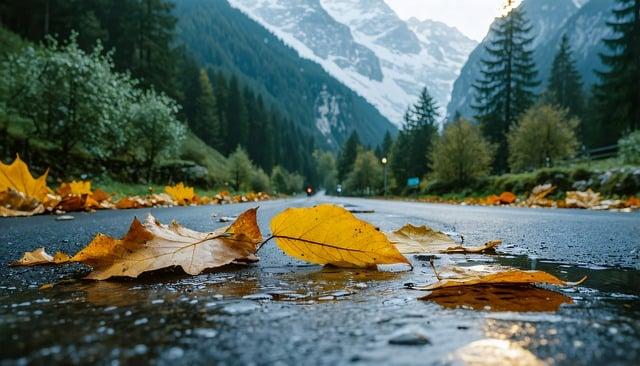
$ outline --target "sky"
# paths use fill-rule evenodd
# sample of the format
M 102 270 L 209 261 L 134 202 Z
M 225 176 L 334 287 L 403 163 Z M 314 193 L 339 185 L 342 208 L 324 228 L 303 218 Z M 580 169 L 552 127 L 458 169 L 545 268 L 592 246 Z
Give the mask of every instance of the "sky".
M 421 20 L 428 19 L 440 21 L 457 28 L 466 35 L 474 40 L 481 41 L 487 33 L 490 25 L 494 18 L 502 14 L 506 0 L 385 0 L 390 7 L 403 19 L 407 19 L 413 16 Z

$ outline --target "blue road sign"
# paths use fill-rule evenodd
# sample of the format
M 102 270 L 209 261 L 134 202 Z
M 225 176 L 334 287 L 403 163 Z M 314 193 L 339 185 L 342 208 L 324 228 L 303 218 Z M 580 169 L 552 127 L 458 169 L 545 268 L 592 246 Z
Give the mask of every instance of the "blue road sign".
M 407 180 L 407 186 L 410 187 L 418 187 L 420 183 L 420 179 L 417 177 L 412 177 Z

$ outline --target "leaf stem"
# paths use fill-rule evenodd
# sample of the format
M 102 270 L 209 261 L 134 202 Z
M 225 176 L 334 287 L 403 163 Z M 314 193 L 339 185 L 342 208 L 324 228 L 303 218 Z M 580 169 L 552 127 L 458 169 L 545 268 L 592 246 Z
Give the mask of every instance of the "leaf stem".
M 256 250 L 256 253 L 268 242 L 276 236 L 272 235 L 266 239 L 262 242 L 260 244 Z
M 435 275 L 439 282 L 440 280 L 441 282 L 441 278 L 438 273 L 436 269 L 434 263 L 433 258 L 432 256 L 429 260 L 429 262 L 431 266 L 432 270 L 433 270 Z

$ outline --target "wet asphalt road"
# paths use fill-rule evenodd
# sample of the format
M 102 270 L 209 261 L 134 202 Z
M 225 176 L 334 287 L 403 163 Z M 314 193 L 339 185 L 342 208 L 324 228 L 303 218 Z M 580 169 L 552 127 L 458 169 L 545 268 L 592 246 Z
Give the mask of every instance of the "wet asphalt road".
M 501 256 L 451 256 L 436 258 L 436 265 L 451 260 L 460 265 L 497 263 L 527 269 L 543 269 L 571 281 L 588 274 L 589 280 L 579 287 L 560 290 L 571 300 L 556 312 L 538 313 L 500 312 L 445 308 L 435 303 L 416 299 L 425 293 L 403 289 L 404 282 L 429 283 L 436 279 L 424 258 L 411 256 L 415 271 L 396 273 L 329 269 L 308 265 L 286 257 L 272 242 L 260 251 L 261 262 L 248 267 L 231 266 L 192 278 L 172 270 L 134 280 L 94 282 L 76 280 L 41 291 L 40 285 L 81 277 L 88 270 L 78 265 L 54 267 L 18 268 L 5 266 L 24 252 L 44 245 L 50 253 L 59 250 L 75 253 L 98 232 L 116 236 L 124 235 L 133 216 L 143 217 L 150 212 L 164 223 L 176 219 L 186 227 L 207 232 L 225 224 L 217 222 L 217 217 L 235 215 L 256 204 L 112 211 L 74 214 L 76 220 L 56 221 L 54 215 L 0 220 L 0 350 L 0 364 L 178 364 L 269 365 L 326 364 L 458 364 L 474 355 L 489 361 L 505 347 L 523 352 L 520 358 L 554 364 L 638 364 L 640 349 L 640 214 L 559 210 L 456 206 L 327 197 L 319 197 L 261 202 L 258 219 L 264 235 L 269 233 L 269 219 L 287 207 L 306 206 L 328 201 L 360 209 L 371 209 L 376 212 L 358 215 L 386 231 L 410 222 L 461 234 L 467 244 L 478 244 L 493 239 L 502 239 Z M 404 346 L 392 343 L 423 343 Z

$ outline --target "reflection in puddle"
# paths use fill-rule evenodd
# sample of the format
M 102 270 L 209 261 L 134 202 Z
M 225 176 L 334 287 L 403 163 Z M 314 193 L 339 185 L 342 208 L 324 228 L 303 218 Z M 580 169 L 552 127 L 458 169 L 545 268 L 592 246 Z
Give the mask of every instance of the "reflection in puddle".
M 519 286 L 513 287 L 488 285 L 480 286 L 464 286 L 434 290 L 428 295 L 419 299 L 433 301 L 446 308 L 461 308 L 499 312 L 504 311 L 527 312 L 550 312 L 557 311 L 562 304 L 570 304 L 574 301 L 569 297 L 557 292 L 531 286 Z
M 507 365 L 530 366 L 536 366 L 545 364 L 532 353 L 516 344 L 506 340 L 492 339 L 485 339 L 473 342 L 456 351 L 452 358 L 453 363 L 473 366 L 480 365 Z

